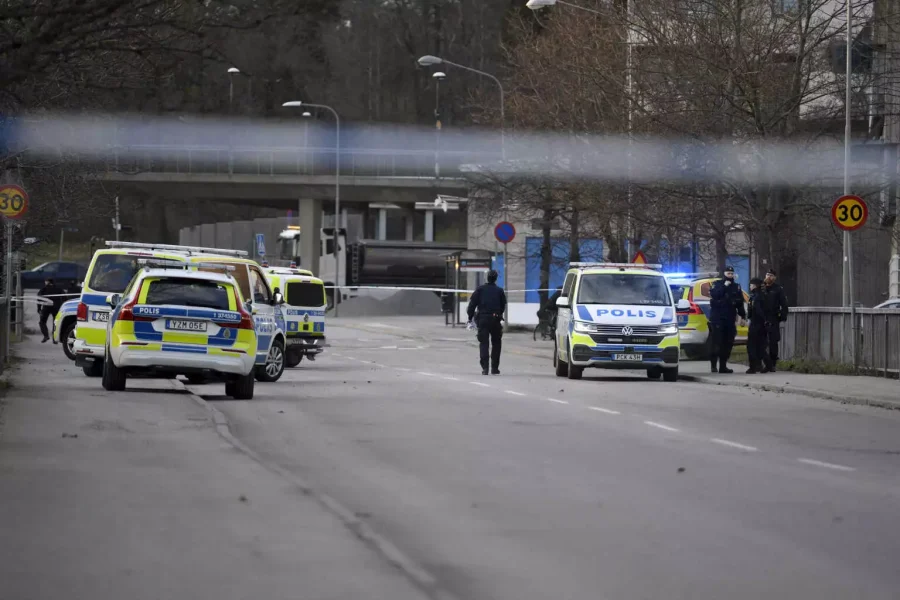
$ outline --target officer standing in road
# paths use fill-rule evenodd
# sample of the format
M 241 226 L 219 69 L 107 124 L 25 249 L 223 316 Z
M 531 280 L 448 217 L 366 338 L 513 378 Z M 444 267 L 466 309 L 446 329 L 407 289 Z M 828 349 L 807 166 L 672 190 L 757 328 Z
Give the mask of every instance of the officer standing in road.
M 40 320 L 39 325 L 41 332 L 43 336 L 42 343 L 47 342 L 50 338 L 47 320 L 52 316 L 55 322 L 56 316 L 63 302 L 65 291 L 56 285 L 52 279 L 49 278 L 45 281 L 45 285 L 38 292 L 38 297 L 46 297 L 52 303 L 39 305 Z M 54 341 L 54 344 L 58 342 Z
M 734 267 L 728 265 L 724 271 L 724 278 L 716 281 L 713 285 L 710 294 L 710 312 L 709 323 L 712 346 L 710 355 L 711 371 L 721 373 L 730 374 L 734 371 L 726 366 L 730 357 L 736 334 L 736 321 L 738 314 L 743 322 L 746 318 L 743 295 L 739 283 L 735 281 Z
M 762 298 L 762 280 L 755 276 L 750 282 L 749 307 L 748 313 L 749 323 L 747 347 L 750 366 L 746 374 L 765 373 L 770 371 L 770 363 L 768 355 L 768 341 L 765 313 Z
M 787 320 L 788 310 L 788 304 L 784 290 L 776 281 L 776 273 L 774 269 L 769 269 L 766 273 L 764 284 L 762 288 L 762 301 L 764 309 L 768 339 L 769 370 L 775 373 L 779 352 L 779 344 L 781 337 L 779 325 Z
M 507 302 L 504 290 L 495 284 L 499 274 L 491 269 L 487 274 L 487 282 L 476 289 L 472 295 L 467 310 L 469 328 L 477 327 L 478 332 L 477 337 L 480 343 L 480 361 L 483 375 L 488 375 L 489 359 L 492 374 L 499 375 L 499 364 L 501 352 L 501 340 L 503 332 L 502 320 L 506 308 Z

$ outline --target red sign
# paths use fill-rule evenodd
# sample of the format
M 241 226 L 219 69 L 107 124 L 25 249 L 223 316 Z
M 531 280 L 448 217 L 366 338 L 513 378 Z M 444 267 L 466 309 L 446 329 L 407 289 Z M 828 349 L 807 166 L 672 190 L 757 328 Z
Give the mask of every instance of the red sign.
M 631 262 L 635 264 L 640 264 L 644 265 L 648 264 L 645 256 L 642 251 L 639 250 L 634 256 Z
M 836 226 L 846 231 L 853 231 L 858 229 L 866 223 L 868 216 L 868 208 L 866 203 L 860 197 L 852 195 L 841 196 L 833 205 L 831 212 L 832 219 Z

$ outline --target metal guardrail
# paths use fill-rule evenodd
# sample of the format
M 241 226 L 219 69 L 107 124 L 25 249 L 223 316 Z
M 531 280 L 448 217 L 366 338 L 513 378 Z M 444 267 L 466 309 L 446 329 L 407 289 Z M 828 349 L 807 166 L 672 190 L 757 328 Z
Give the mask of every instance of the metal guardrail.
M 11 306 L 7 304 L 5 297 L 0 297 L 0 374 L 4 371 L 9 361 L 9 346 L 11 338 L 10 321 Z
M 782 326 L 782 338 L 780 344 L 780 359 L 801 359 L 832 362 L 853 365 L 854 361 L 850 349 L 851 337 L 854 333 L 850 309 L 837 307 L 792 307 L 789 312 L 788 319 Z M 890 373 L 900 373 L 900 309 L 883 309 L 857 308 L 856 317 L 858 322 L 857 365 L 863 369 L 884 373 L 885 377 Z
M 148 172 L 152 173 L 278 175 L 332 176 L 335 172 L 335 148 L 295 147 L 260 148 L 246 147 L 145 145 L 111 148 L 106 169 L 111 172 L 127 173 Z M 340 154 L 341 176 L 435 177 L 435 151 L 415 150 L 342 148 Z M 449 151 L 439 153 L 438 160 L 441 178 L 458 177 L 462 174 L 460 166 L 464 164 L 491 162 L 501 159 L 499 154 Z

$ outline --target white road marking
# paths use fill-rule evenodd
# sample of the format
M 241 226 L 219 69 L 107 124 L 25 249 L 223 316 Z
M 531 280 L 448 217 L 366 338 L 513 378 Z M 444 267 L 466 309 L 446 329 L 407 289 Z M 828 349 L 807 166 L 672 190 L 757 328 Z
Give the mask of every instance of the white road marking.
M 727 440 L 723 439 L 715 438 L 710 439 L 712 442 L 731 447 L 748 451 L 754 452 L 758 450 L 756 447 L 741 444 Z
M 814 460 L 810 459 L 801 458 L 797 460 L 802 463 L 810 465 L 823 467 L 843 471 L 855 471 L 855 468 L 841 465 Z
M 548 401 L 560 404 L 564 404 L 566 405 L 570 403 L 568 401 L 560 400 L 552 398 L 547 398 L 547 402 Z
M 455 377 L 451 376 L 440 376 L 444 379 L 454 381 L 459 381 L 459 379 Z
M 471 381 L 468 383 L 475 385 L 483 387 L 490 387 L 490 385 L 488 384 L 483 383 L 479 382 Z
M 391 346 L 383 346 L 379 348 L 381 349 L 395 349 L 399 348 L 395 345 Z
M 613 415 L 618 415 L 621 413 L 620 412 L 604 408 L 592 406 L 588 406 L 589 409 Z
M 511 390 L 505 390 L 505 393 L 518 396 L 525 396 L 525 394 L 523 393 Z
M 654 427 L 668 431 L 673 432 L 678 432 L 679 430 L 662 424 L 650 421 L 644 421 L 645 424 Z
M 409 368 L 399 367 L 393 367 L 397 370 L 407 372 L 409 372 L 413 370 Z
M 435 374 L 427 372 L 417 372 L 417 374 L 425 376 L 434 377 L 438 377 Z

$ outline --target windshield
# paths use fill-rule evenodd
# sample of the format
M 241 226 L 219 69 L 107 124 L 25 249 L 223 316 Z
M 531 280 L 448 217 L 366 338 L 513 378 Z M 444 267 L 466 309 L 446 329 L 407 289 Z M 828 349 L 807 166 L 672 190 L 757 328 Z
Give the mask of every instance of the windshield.
M 139 268 L 136 257 L 128 255 L 114 254 L 103 254 L 96 257 L 88 286 L 91 290 L 109 293 L 123 293 Z
M 229 303 L 228 286 L 222 283 L 186 278 L 151 280 L 144 304 L 153 305 L 173 305 L 209 308 L 221 310 L 230 310 Z
M 308 282 L 289 282 L 286 287 L 286 293 L 285 302 L 293 306 L 314 307 L 320 307 L 325 305 L 324 285 Z
M 582 275 L 579 286 L 577 302 L 581 304 L 636 305 L 671 306 L 672 301 L 665 278 L 652 275 L 643 275 L 611 273 L 607 274 L 588 274 Z

